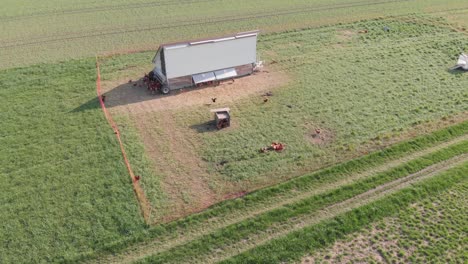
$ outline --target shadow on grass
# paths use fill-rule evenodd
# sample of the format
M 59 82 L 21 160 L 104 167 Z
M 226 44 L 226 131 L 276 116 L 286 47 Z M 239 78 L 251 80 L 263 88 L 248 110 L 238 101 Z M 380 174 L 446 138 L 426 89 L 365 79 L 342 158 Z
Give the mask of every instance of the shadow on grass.
M 83 112 L 90 110 L 94 110 L 95 109 L 100 108 L 100 105 L 98 97 L 96 97 L 98 96 L 94 97 L 85 103 L 74 109 L 70 111 L 70 113 Z
M 468 70 L 463 70 L 462 68 L 459 68 L 455 69 L 448 69 L 447 72 L 451 73 L 449 74 L 457 75 L 461 75 L 467 73 L 468 73 Z
M 148 90 L 146 84 L 143 83 L 143 78 L 119 85 L 102 94 L 105 96 L 105 104 L 107 108 L 138 103 L 151 100 L 156 100 L 169 97 L 178 95 L 185 92 L 192 92 L 211 86 L 194 87 L 190 87 L 182 89 L 172 91 L 168 94 L 164 95 L 157 91 L 156 92 L 152 92 Z M 71 111 L 74 112 L 79 112 L 93 109 L 100 108 L 99 100 L 96 96 L 80 106 Z
M 214 132 L 218 131 L 216 124 L 214 120 L 211 120 L 203 123 L 190 126 L 191 129 L 193 129 L 199 133 Z
M 138 80 L 122 84 L 121 84 L 102 94 L 105 98 L 105 103 L 108 108 L 121 105 L 125 105 L 154 99 L 158 97 L 158 95 L 152 95 L 148 90 L 144 84 L 142 78 Z M 99 100 L 98 100 L 97 96 L 71 111 L 74 112 L 79 112 L 93 109 L 100 108 Z

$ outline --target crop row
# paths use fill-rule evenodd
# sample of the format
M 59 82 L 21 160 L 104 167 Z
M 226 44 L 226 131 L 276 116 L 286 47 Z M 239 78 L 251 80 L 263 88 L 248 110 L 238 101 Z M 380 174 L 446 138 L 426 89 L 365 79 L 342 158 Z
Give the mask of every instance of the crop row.
M 71 33 L 71 32 L 47 37 L 41 36 L 33 38 L 17 39 L 14 41 L 6 44 L 0 45 L 0 48 L 9 48 L 45 44 L 51 42 L 59 42 L 77 39 L 89 38 L 132 33 L 144 33 L 149 31 L 153 31 L 165 29 L 173 29 L 190 26 L 199 26 L 218 23 L 224 23 L 244 21 L 258 19 L 297 14 L 317 12 L 329 10 L 333 10 L 345 8 L 366 6 L 379 5 L 389 3 L 407 1 L 405 0 L 390 0 L 381 2 L 369 1 L 363 1 L 342 5 L 336 5 L 321 7 L 297 7 L 286 9 L 279 11 L 259 12 L 257 11 L 250 14 L 219 16 L 221 17 L 201 18 L 184 20 L 165 24 L 161 23 L 157 25 L 147 26 L 140 26 L 132 28 L 116 28 L 104 31 L 91 31 L 79 33 L 75 32 Z
M 199 1 L 183 5 L 167 5 L 159 6 L 154 2 L 145 7 L 146 2 L 139 8 L 121 8 L 119 3 L 115 3 L 116 8 L 106 5 L 91 7 L 79 3 L 69 8 L 54 10 L 38 9 L 40 14 L 30 16 L 20 12 L 20 17 L 13 18 L 6 15 L 2 21 L 4 35 L 0 42 L 4 47 L 0 54 L 2 68 L 46 61 L 52 61 L 89 56 L 104 52 L 124 52 L 130 50 L 152 50 L 162 43 L 186 39 L 204 37 L 259 28 L 266 32 L 281 31 L 307 27 L 355 21 L 361 19 L 375 18 L 382 15 L 381 10 L 388 10 L 387 15 L 399 15 L 420 11 L 426 5 L 436 6 L 435 11 L 464 7 L 459 3 L 440 5 L 441 0 L 417 1 L 425 3 L 416 3 L 396 0 L 398 1 L 340 1 L 315 1 L 311 4 L 274 1 L 266 1 L 233 5 L 224 1 L 220 3 L 211 3 L 207 1 Z M 293 9 L 298 6 L 302 6 L 301 10 Z M 62 15 L 53 14 L 58 10 Z M 93 8 L 100 12 L 93 12 Z M 19 10 L 12 10 L 12 14 Z
M 286 261 L 296 260 L 308 253 L 314 250 L 328 245 L 350 233 L 357 231 L 373 222 L 396 213 L 410 204 L 445 190 L 462 181 L 466 181 L 467 177 L 466 172 L 468 168 L 468 163 L 454 168 L 424 182 L 402 190 L 387 197 L 355 209 L 349 212 L 334 218 L 289 234 L 286 236 L 227 260 L 222 263 L 283 263 Z

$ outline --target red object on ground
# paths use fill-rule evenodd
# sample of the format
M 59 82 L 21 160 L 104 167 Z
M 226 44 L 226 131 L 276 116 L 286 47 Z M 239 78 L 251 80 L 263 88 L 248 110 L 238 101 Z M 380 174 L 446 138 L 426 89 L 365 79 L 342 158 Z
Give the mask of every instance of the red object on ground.
M 283 149 L 284 151 L 285 145 L 282 143 L 272 142 L 272 144 L 268 147 L 264 147 L 260 149 L 261 154 L 262 153 L 266 153 L 266 152 L 274 150 L 274 151 L 281 152 Z
M 277 143 L 273 142 L 271 145 L 272 149 L 276 151 L 282 151 L 284 149 L 284 145 L 281 143 Z

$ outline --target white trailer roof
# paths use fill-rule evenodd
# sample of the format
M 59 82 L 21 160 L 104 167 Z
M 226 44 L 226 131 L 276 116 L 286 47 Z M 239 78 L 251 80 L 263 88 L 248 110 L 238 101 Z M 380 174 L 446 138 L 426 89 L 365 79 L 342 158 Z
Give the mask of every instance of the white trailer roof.
M 220 38 L 162 45 L 164 52 L 165 73 L 167 78 L 173 78 L 197 74 L 207 72 L 211 72 L 223 69 L 254 63 L 256 62 L 256 46 L 258 31 L 253 31 Z

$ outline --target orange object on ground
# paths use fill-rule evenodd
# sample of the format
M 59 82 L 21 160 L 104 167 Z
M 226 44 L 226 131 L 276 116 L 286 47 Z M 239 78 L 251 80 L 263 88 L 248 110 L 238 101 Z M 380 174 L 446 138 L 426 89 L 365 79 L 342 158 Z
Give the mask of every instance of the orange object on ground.
M 278 143 L 274 142 L 271 145 L 272 149 L 276 151 L 282 151 L 284 149 L 284 145 L 282 143 Z
M 264 147 L 260 149 L 260 152 L 265 153 L 269 151 L 275 150 L 273 151 L 282 152 L 280 151 L 284 150 L 285 146 L 283 143 L 272 142 L 272 144 L 268 147 Z

